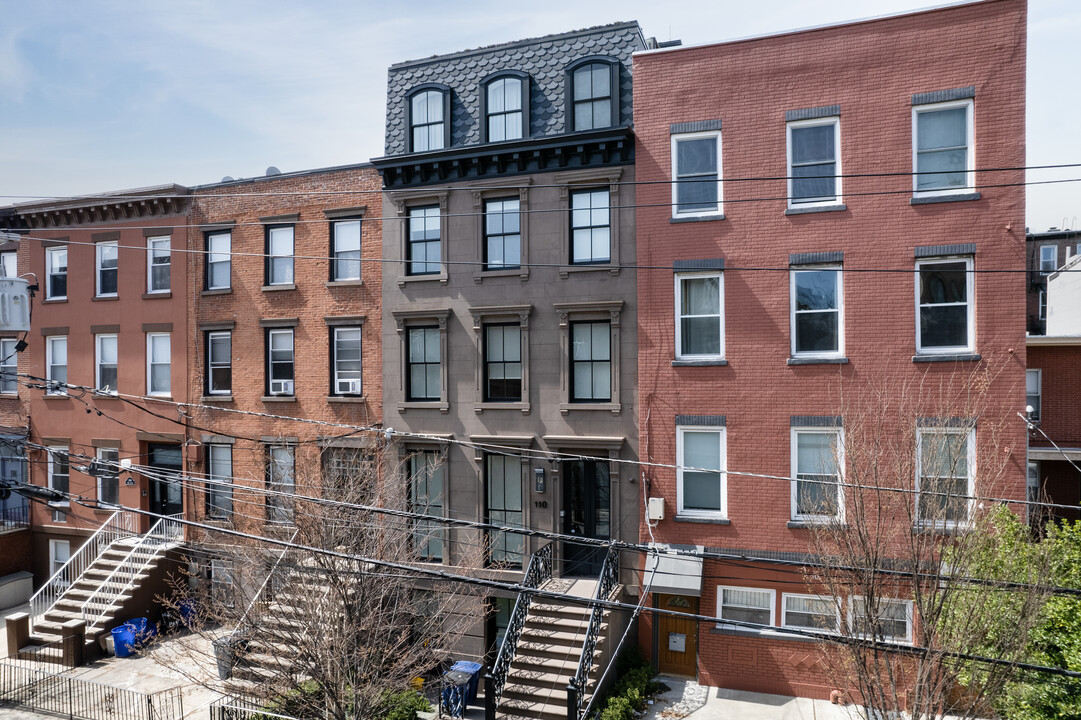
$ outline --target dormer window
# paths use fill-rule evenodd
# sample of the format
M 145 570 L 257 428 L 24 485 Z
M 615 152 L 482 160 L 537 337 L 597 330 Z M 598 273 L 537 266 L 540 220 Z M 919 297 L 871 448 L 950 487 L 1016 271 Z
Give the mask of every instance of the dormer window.
M 412 152 L 423 152 L 442 149 L 449 146 L 449 92 L 443 87 L 426 87 L 417 90 L 409 97 L 409 121 Z
M 528 115 L 528 76 L 520 73 L 504 73 L 500 76 L 485 83 L 484 101 L 485 105 L 484 112 L 485 118 L 486 142 L 495 142 L 520 139 L 527 135 Z
M 618 94 L 618 64 L 610 59 L 598 58 L 584 60 L 570 70 L 573 101 L 571 105 L 573 117 L 572 125 L 574 131 L 586 131 L 614 126 L 618 119 L 618 108 L 616 101 Z

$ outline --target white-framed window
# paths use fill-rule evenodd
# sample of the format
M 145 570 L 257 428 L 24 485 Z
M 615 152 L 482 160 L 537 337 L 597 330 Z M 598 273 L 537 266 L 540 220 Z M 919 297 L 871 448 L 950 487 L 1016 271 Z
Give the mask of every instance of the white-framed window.
M 117 295 L 118 283 L 118 241 L 108 241 L 96 243 L 96 296 L 101 297 L 112 297 Z
M 97 485 L 99 503 L 114 506 L 119 506 L 119 449 L 98 447 L 96 455 L 99 462 L 98 468 Z
M 430 450 L 417 450 L 412 453 L 409 460 L 410 481 L 409 486 L 409 512 L 435 517 L 443 517 L 444 460 L 441 452 Z M 443 558 L 443 526 L 437 521 L 414 519 L 414 552 L 417 559 L 430 562 L 440 562 Z
M 17 252 L 12 251 L 10 252 L 4 252 L 0 253 L 0 277 L 14 278 L 18 276 L 17 261 Z
M 49 569 L 50 577 L 54 576 L 62 570 L 68 562 L 70 558 L 70 541 L 65 540 L 49 539 L 49 545 L 50 567 Z M 63 577 L 58 579 L 59 584 L 65 587 L 70 583 L 71 578 Z
M 171 237 L 167 236 L 147 237 L 147 293 L 160 293 L 169 292 L 171 288 L 170 270 L 171 264 Z
M 206 234 L 206 255 L 205 286 L 206 290 L 223 290 L 231 287 L 231 231 L 211 232 Z
M 333 339 L 333 379 L 334 383 L 333 394 L 338 395 L 361 395 L 363 391 L 362 376 L 362 327 L 337 327 L 331 328 Z
M 232 559 L 211 558 L 208 569 L 212 601 L 226 607 L 232 608 L 235 604 L 235 596 L 233 563 Z
M 675 287 L 677 314 L 675 331 L 676 359 L 722 359 L 724 355 L 724 324 L 723 301 L 724 295 L 723 272 L 676 274 Z
M 792 465 L 791 502 L 793 520 L 810 522 L 832 520 L 844 520 L 844 511 L 842 481 L 843 451 L 842 432 L 838 429 L 815 428 L 791 428 L 791 457 Z
M 16 348 L 17 342 L 16 338 L 2 338 L 0 342 L 0 394 L 17 394 L 18 389 L 17 366 L 18 354 Z
M 225 519 L 232 513 L 232 447 L 228 445 L 208 444 L 206 448 L 207 456 L 207 473 L 206 512 L 207 518 Z
M 710 131 L 697 133 L 671 135 L 671 149 L 673 182 L 672 195 L 673 217 L 679 217 L 720 214 L 723 208 L 721 161 L 721 131 Z
M 571 192 L 571 254 L 570 263 L 577 264 L 611 263 L 611 236 L 610 193 L 608 189 L 590 189 Z
M 98 391 L 116 393 L 118 386 L 118 340 L 116 334 L 97 334 L 95 338 L 96 361 L 95 366 L 95 386 Z
M 45 247 L 46 257 L 46 300 L 52 300 L 67 299 L 67 279 L 68 251 L 67 247 Z
M 50 446 L 47 450 L 47 471 L 48 487 L 52 490 L 63 493 L 69 493 L 70 482 L 69 450 L 67 446 Z M 66 499 L 50 502 L 51 505 L 67 506 L 71 503 Z
M 171 392 L 171 342 L 169 333 L 147 333 L 147 394 L 168 396 Z
M 295 495 L 295 445 L 268 445 L 267 450 L 267 489 L 273 492 L 267 494 L 266 499 L 267 521 L 277 523 L 292 523 L 294 519 L 294 498 L 289 496 Z
M 827 596 L 782 593 L 782 615 L 781 626 L 786 628 L 805 629 L 823 632 L 836 633 L 840 631 L 841 613 L 841 607 L 838 598 Z
M 231 331 L 216 331 L 207 333 L 206 337 L 207 357 L 207 394 L 212 395 L 231 395 Z
M 726 429 L 722 427 L 690 426 L 677 426 L 677 505 L 679 515 L 727 517 L 726 443 Z
M 844 355 L 843 273 L 840 267 L 806 267 L 790 271 L 791 323 L 791 349 L 793 357 L 838 357 Z
M 881 642 L 912 643 L 913 603 L 909 600 L 889 598 L 880 598 L 871 606 L 863 596 L 851 596 L 849 600 L 850 619 L 853 633 L 858 637 L 866 638 Z
M 58 395 L 67 395 L 66 385 L 68 364 L 67 355 L 67 336 L 47 336 L 46 341 L 46 373 L 48 384 L 47 394 Z
M 1042 321 L 1046 321 L 1047 309 L 1046 291 L 1041 288 L 1038 292 L 1038 319 Z
M 267 367 L 268 389 L 270 395 L 282 395 L 289 396 L 294 395 L 295 366 L 294 357 L 294 329 L 272 329 L 267 331 Z
M 331 223 L 332 240 L 332 281 L 361 280 L 361 218 L 352 218 L 335 221 Z
M 788 207 L 810 207 L 836 204 L 841 201 L 840 120 L 834 117 L 787 122 L 788 200 Z
M 1027 413 L 1029 421 L 1035 423 L 1039 423 L 1041 418 L 1042 380 L 1042 371 L 1039 369 L 1026 369 L 1026 406 L 1032 408 L 1032 411 Z
M 916 516 L 920 525 L 939 528 L 947 528 L 965 524 L 970 520 L 974 500 L 975 430 L 971 428 L 924 428 L 919 430 L 917 438 L 917 483 Z
M 718 629 L 726 627 L 725 620 L 767 626 L 775 626 L 775 591 L 771 589 L 725 586 L 717 586 L 717 615 L 722 621 L 717 624 Z M 730 627 L 745 628 L 740 625 Z
M 1053 273 L 1058 267 L 1058 246 L 1054 244 L 1049 244 L 1040 246 L 1040 254 L 1039 267 L 1041 275 L 1047 275 Z
M 266 234 L 266 282 L 267 286 L 280 285 L 289 285 L 294 283 L 294 225 L 276 225 L 267 227 Z
M 974 348 L 973 260 L 969 257 L 918 261 L 916 266 L 917 340 L 917 354 L 946 354 L 960 352 L 972 352 Z
M 914 195 L 934 195 L 964 192 L 974 187 L 973 100 L 967 100 L 913 106 L 912 110 L 913 142 Z

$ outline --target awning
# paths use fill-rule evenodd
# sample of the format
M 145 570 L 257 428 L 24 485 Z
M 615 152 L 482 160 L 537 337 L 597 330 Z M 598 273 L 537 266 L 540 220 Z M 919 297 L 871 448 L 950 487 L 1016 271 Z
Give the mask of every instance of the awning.
M 1060 461 L 1065 462 L 1068 458 L 1074 462 L 1081 461 L 1081 449 L 1075 448 L 1062 448 L 1061 450 L 1053 448 L 1038 448 L 1030 447 L 1028 451 L 1028 459 L 1031 461 Z
M 659 552 L 647 554 L 645 573 L 643 577 L 643 586 L 650 584 L 650 591 L 671 594 L 701 596 L 703 560 L 700 556 L 689 555 L 684 553 L 695 552 L 700 553 L 705 549 L 701 546 L 685 546 L 681 549 L 665 544 L 650 543 L 650 547 Z

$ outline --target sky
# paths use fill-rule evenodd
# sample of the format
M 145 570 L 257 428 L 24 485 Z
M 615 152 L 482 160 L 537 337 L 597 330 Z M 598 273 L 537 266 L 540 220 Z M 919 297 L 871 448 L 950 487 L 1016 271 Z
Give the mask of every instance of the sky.
M 387 66 L 400 61 L 618 21 L 638 20 L 647 36 L 702 44 L 920 9 L 937 4 L 926 0 L 767 0 L 753 3 L 730 0 L 588 0 L 549 0 L 539 3 L 353 0 L 174 0 L 168 3 L 107 0 L 0 0 L 0 197 L 0 206 L 22 201 L 174 183 L 192 185 L 262 175 L 271 164 L 284 172 L 363 162 L 382 155 Z M 1073 0 L 1029 0 L 1027 165 L 1081 163 L 1081 94 L 1076 80 L 1081 64 L 1075 49 L 1081 38 L 1081 4 Z M 1027 224 L 1033 231 L 1081 227 L 1081 181 L 1028 186 Z M 1081 178 L 1081 168 L 1029 171 L 1029 183 Z

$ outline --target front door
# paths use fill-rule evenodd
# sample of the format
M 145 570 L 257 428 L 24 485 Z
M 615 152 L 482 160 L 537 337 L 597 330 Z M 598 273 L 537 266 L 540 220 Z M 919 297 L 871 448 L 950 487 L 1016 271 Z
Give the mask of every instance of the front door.
M 658 614 L 658 671 L 664 673 L 696 677 L 697 669 L 697 624 L 695 620 L 681 618 L 665 614 Z M 699 598 L 691 596 L 657 594 L 660 609 L 692 614 L 698 614 Z
M 563 533 L 588 538 L 609 539 L 611 534 L 611 512 L 609 466 L 607 461 L 578 460 L 564 462 L 563 499 L 564 524 Z M 574 544 L 568 541 L 565 546 L 564 576 L 595 576 L 599 574 L 607 551 L 604 547 Z
M 170 444 L 150 444 L 148 448 L 149 465 L 155 469 L 149 488 L 149 511 L 161 515 L 176 515 L 183 512 L 183 496 L 180 476 L 182 471 L 181 446 Z M 156 520 L 151 519 L 151 525 Z

